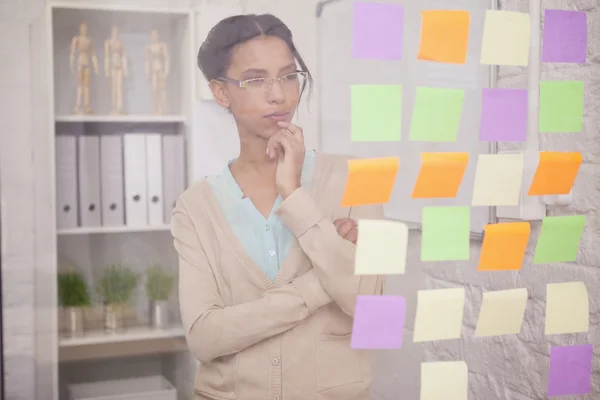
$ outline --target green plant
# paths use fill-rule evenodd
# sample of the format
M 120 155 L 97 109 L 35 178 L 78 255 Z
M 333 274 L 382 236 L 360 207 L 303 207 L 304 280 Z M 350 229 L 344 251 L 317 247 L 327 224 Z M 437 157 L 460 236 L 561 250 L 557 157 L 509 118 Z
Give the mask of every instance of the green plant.
M 63 307 L 88 307 L 91 303 L 88 288 L 84 279 L 78 272 L 62 272 L 57 275 L 58 287 L 58 294 L 60 305 Z
M 99 295 L 110 305 L 123 305 L 130 302 L 136 290 L 139 280 L 139 275 L 135 273 L 127 266 L 116 264 L 106 268 L 102 277 L 98 283 L 96 288 Z
M 175 281 L 175 276 L 161 268 L 159 265 L 155 265 L 148 268 L 146 282 L 146 293 L 149 299 L 153 301 L 166 301 L 170 297 Z

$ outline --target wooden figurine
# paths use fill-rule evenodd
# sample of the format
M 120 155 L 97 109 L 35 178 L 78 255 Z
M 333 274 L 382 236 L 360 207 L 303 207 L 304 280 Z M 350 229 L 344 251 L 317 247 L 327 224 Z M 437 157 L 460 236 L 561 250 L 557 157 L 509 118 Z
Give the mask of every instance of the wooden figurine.
M 166 89 L 165 81 L 168 75 L 170 66 L 169 57 L 169 50 L 167 44 L 159 40 L 158 30 L 151 30 L 151 42 L 146 48 L 146 73 L 151 84 L 153 95 L 153 114 L 167 114 Z
M 87 33 L 88 27 L 86 22 L 81 22 L 79 29 L 79 34 L 72 38 L 70 56 L 70 67 L 71 73 L 75 73 L 75 61 L 77 58 L 77 92 L 76 105 L 74 110 L 75 114 L 82 114 L 81 101 L 83 95 L 83 114 L 90 114 L 92 111 L 90 105 L 90 68 L 94 67 L 94 71 L 98 76 L 98 67 L 97 58 L 94 49 L 93 42 Z
M 122 86 L 123 78 L 128 75 L 128 67 L 127 60 L 123 43 L 119 37 L 119 32 L 118 27 L 114 26 L 111 29 L 111 37 L 104 42 L 104 51 L 105 55 L 104 62 L 105 76 L 111 79 L 111 99 L 112 103 L 111 114 L 123 114 L 123 88 Z

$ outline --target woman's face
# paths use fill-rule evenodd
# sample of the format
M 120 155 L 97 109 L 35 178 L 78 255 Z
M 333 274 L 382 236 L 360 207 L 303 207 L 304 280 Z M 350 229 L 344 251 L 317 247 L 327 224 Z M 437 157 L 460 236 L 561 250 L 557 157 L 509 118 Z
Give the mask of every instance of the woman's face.
M 250 84 L 246 87 L 239 87 L 234 84 L 226 82 L 218 83 L 219 88 L 215 87 L 217 99 L 222 106 L 230 108 L 238 125 L 246 132 L 268 139 L 280 129 L 277 125 L 278 121 L 291 122 L 295 112 L 299 99 L 301 80 L 289 80 L 282 81 L 273 81 L 272 86 L 268 79 L 264 85 Z M 249 41 L 239 46 L 233 51 L 229 68 L 226 73 L 226 78 L 242 81 L 259 78 L 278 78 L 295 72 L 297 68 L 293 55 L 285 42 L 277 37 L 269 36 L 262 36 Z

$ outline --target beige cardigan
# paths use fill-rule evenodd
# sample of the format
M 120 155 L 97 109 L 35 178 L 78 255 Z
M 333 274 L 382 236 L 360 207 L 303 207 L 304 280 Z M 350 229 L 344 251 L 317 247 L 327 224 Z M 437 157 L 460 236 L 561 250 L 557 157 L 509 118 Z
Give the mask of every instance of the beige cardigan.
M 300 188 L 285 200 L 276 213 L 297 238 L 274 281 L 270 280 L 245 252 L 229 226 L 206 180 L 193 185 L 180 198 L 172 216 L 172 231 L 175 247 L 179 255 L 179 290 L 181 314 L 189 348 L 201 363 L 195 382 L 197 399 L 280 400 L 368 400 L 372 374 L 369 351 L 351 350 L 350 345 L 355 299 L 358 294 L 383 294 L 383 280 L 382 276 L 354 276 L 355 245 L 339 236 L 332 222 L 338 218 L 383 218 L 382 206 L 366 206 L 349 209 L 339 207 L 347 178 L 347 157 L 318 154 L 310 191 Z

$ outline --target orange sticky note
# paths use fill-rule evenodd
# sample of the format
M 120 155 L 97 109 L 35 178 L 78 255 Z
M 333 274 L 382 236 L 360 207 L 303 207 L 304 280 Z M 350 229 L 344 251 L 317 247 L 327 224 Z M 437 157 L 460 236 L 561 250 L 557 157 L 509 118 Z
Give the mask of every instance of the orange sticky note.
M 578 152 L 540 152 L 538 166 L 528 193 L 529 196 L 560 194 L 567 194 L 571 191 L 579 170 L 582 160 L 582 155 Z
M 470 23 L 470 13 L 467 11 L 453 10 L 430 10 L 421 12 L 422 18 L 421 39 L 418 59 L 440 62 L 458 64 L 465 64 L 467 55 Z
M 350 160 L 348 162 L 349 169 L 347 182 L 341 205 L 343 207 L 349 207 L 362 205 L 383 204 L 389 201 L 399 167 L 399 157 L 390 157 L 388 158 L 362 159 Z
M 465 152 L 457 153 L 449 153 L 440 152 L 436 153 L 421 153 L 421 168 L 412 194 L 412 198 L 454 198 L 457 194 L 469 161 L 469 153 Z
M 487 224 L 484 229 L 484 237 L 479 260 L 478 271 L 507 270 L 520 270 L 522 265 L 530 233 L 530 224 L 527 222 L 513 222 L 509 223 Z

